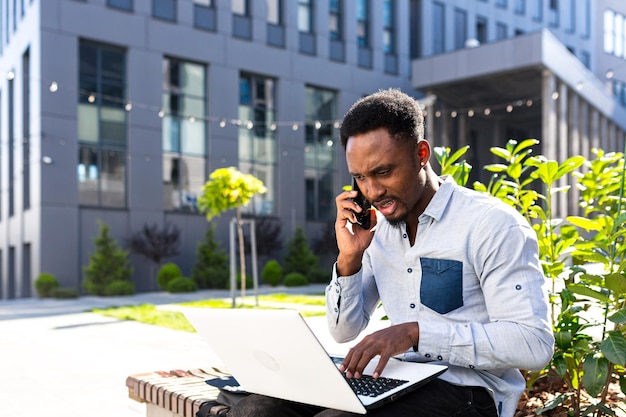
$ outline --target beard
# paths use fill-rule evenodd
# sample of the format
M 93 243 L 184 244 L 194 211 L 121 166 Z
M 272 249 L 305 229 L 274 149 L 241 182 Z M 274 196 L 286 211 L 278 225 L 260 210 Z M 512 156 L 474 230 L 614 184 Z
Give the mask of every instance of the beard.
M 396 229 L 400 229 L 402 225 L 406 223 L 407 216 L 406 214 L 402 216 L 397 218 L 391 219 L 385 217 L 389 225 Z

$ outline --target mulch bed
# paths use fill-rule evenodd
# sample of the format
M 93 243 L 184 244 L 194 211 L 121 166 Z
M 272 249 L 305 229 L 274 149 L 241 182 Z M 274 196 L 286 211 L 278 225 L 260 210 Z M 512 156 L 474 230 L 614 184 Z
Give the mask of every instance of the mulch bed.
M 536 409 L 543 407 L 559 394 L 567 392 L 568 388 L 559 375 L 550 374 L 541 378 L 535 383 L 530 391 L 523 394 L 518 403 L 518 406 L 514 417 L 536 416 Z M 621 391 L 618 384 L 615 382 L 610 384 L 606 404 L 614 410 L 617 416 L 622 416 L 626 415 L 622 411 L 610 406 L 620 404 L 624 405 L 625 396 Z M 541 414 L 542 416 L 553 417 L 568 417 L 568 408 L 563 406 L 558 406 Z M 582 394 L 582 409 L 590 403 L 585 400 L 589 397 L 584 391 Z

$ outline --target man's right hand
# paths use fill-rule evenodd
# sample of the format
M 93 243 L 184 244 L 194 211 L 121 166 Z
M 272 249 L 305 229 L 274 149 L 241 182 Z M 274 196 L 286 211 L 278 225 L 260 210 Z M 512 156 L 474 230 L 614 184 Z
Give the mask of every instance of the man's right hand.
M 372 229 L 377 225 L 376 211 L 370 210 L 371 229 L 365 229 L 355 223 L 351 225 L 352 232 L 347 226 L 348 222 L 353 223 L 356 221 L 355 212 L 361 212 L 362 208 L 351 199 L 357 197 L 357 191 L 352 190 L 343 192 L 336 197 L 337 215 L 335 229 L 339 253 L 337 261 L 337 273 L 341 276 L 347 276 L 355 274 L 361 267 L 361 262 L 363 253 L 370 244 L 373 238 L 374 232 Z

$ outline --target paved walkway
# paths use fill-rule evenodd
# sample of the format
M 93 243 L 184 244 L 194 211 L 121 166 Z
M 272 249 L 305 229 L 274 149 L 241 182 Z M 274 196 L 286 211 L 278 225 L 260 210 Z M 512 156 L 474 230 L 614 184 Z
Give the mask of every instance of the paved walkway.
M 219 363 L 203 340 L 196 334 L 128 321 L 122 321 L 88 312 L 91 308 L 143 304 L 167 305 L 184 301 L 229 297 L 229 291 L 200 291 L 188 294 L 149 293 L 126 297 L 83 297 L 73 300 L 33 299 L 0 301 L 0 417 L 29 417 L 33 415 L 52 417 L 136 417 L 145 415 L 145 406 L 128 398 L 125 380 L 128 375 L 152 371 L 196 368 Z M 306 320 L 328 350 L 348 349 L 332 342 L 327 332 L 324 316 Z M 282 292 L 297 293 L 322 293 L 325 285 L 312 285 L 298 288 L 259 288 L 259 294 Z M 251 290 L 247 295 L 254 296 Z

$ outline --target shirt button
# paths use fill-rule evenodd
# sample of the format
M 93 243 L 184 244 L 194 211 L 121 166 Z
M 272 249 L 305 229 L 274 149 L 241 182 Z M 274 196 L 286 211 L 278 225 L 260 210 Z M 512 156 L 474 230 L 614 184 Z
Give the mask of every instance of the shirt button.
M 407 234 L 405 232 L 403 235 L 403 238 L 407 239 L 405 238 L 407 238 Z
M 430 358 L 432 356 L 428 353 L 427 352 L 424 356 L 427 358 Z
M 337 295 L 339 292 L 340 294 L 340 290 L 338 287 L 336 290 Z
M 338 312 L 338 308 L 336 306 L 334 309 L 334 312 L 338 313 L 336 312 Z
M 412 268 L 408 268 L 407 271 L 408 273 L 412 273 L 413 269 L 412 271 Z
M 417 306 L 413 303 L 411 303 L 410 306 L 411 309 L 415 308 Z
M 473 365 L 469 365 L 470 370 L 471 369 L 474 369 L 476 367 Z
M 518 284 L 518 285 L 515 286 L 516 291 L 517 290 L 521 290 L 522 288 L 522 286 Z
M 440 355 L 438 355 L 437 358 L 439 360 L 443 360 L 442 356 Z

